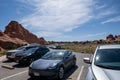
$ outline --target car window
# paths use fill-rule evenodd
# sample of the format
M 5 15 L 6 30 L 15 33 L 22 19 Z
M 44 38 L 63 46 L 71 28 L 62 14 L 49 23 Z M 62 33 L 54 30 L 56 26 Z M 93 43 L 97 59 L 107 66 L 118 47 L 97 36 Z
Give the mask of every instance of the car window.
M 23 46 L 20 47 L 16 49 L 18 50 L 22 50 L 26 48 Z
M 36 54 L 40 54 L 38 53 L 43 54 L 46 52 L 46 48 L 42 47 L 40 47 L 35 53 Z
M 95 57 L 95 61 L 94 64 L 100 66 L 108 68 L 116 69 L 120 69 L 120 49 L 102 49 L 98 50 Z
M 33 52 L 35 52 L 37 48 L 31 48 L 27 50 L 26 49 L 25 54 L 35 53 Z
M 69 57 L 72 53 L 72 51 L 66 51 L 65 53 L 65 57 Z
M 25 49 L 27 50 L 31 48 L 36 48 L 34 47 L 26 47 Z
M 37 49 L 38 50 L 34 53 L 37 54 L 38 54 L 42 52 L 42 48 L 41 48 Z
M 64 56 L 64 52 L 60 51 L 51 51 L 49 52 L 42 57 L 42 59 L 53 60 L 62 60 Z

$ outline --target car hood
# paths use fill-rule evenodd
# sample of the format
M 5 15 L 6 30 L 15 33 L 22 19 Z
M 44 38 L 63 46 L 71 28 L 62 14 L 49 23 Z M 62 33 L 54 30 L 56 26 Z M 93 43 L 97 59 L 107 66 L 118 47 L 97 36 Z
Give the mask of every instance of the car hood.
M 57 64 L 58 63 L 62 61 L 60 60 L 50 60 L 41 59 L 34 61 L 32 64 L 32 68 L 35 69 L 47 69 L 48 68 L 55 63 Z
M 108 69 L 101 68 L 94 65 L 93 64 L 92 69 L 94 74 L 97 79 L 98 80 L 118 80 L 120 76 L 120 70 L 116 70 Z
M 22 56 L 20 57 L 24 56 L 28 55 L 23 52 L 20 52 L 15 55 L 17 56 Z

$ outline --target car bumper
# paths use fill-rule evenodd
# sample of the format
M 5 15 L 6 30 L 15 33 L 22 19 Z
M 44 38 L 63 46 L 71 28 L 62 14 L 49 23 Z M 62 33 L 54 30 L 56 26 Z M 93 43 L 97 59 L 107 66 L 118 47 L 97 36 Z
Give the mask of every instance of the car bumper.
M 6 58 L 9 59 L 14 59 L 16 57 L 13 55 L 6 55 Z
M 28 72 L 30 76 L 43 77 L 56 78 L 57 76 L 58 70 L 54 69 L 50 69 L 42 70 L 38 70 L 29 68 L 29 72 Z
M 27 63 L 29 61 L 25 58 L 19 57 L 15 57 L 14 61 L 17 63 Z

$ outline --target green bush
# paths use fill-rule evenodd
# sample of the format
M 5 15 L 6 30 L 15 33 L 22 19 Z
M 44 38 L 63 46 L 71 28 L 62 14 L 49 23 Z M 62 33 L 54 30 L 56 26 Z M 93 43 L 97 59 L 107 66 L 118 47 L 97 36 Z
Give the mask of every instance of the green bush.
M 6 46 L 6 49 L 11 50 L 12 49 L 16 49 L 18 47 L 16 46 L 18 45 L 10 44 Z
M 0 50 L 0 55 L 5 55 L 7 51 L 6 50 L 2 50 L 1 52 Z

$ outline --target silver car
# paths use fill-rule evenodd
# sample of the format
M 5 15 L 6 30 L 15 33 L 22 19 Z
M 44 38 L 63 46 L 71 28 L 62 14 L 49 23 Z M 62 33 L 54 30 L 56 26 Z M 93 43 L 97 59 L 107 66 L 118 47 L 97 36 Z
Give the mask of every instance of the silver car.
M 31 48 L 40 46 L 42 45 L 35 43 L 31 43 L 33 44 L 27 44 L 29 45 L 22 46 L 14 50 L 8 50 L 6 54 L 6 58 L 9 60 L 14 60 L 16 54 L 24 53 L 25 51 Z
M 90 65 L 89 69 L 88 67 L 88 72 L 86 76 L 86 79 L 84 80 L 120 80 L 119 78 L 120 76 L 120 45 L 101 45 L 97 47 L 93 57 L 92 60 L 89 58 L 85 58 L 83 59 L 85 63 L 91 64 Z

